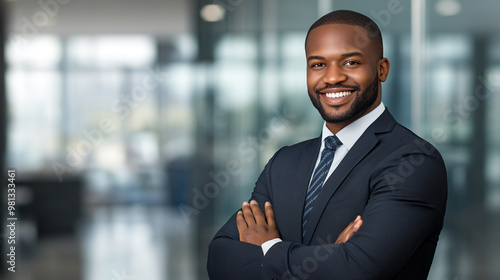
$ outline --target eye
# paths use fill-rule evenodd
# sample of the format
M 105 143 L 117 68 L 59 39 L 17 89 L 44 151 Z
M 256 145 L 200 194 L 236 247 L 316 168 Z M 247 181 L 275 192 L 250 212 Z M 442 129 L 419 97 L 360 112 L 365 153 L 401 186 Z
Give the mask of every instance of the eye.
M 327 64 L 323 63 L 314 63 L 309 67 L 314 68 L 323 67 Z
M 355 61 L 347 61 L 343 64 L 349 66 L 355 66 L 360 64 L 359 62 Z

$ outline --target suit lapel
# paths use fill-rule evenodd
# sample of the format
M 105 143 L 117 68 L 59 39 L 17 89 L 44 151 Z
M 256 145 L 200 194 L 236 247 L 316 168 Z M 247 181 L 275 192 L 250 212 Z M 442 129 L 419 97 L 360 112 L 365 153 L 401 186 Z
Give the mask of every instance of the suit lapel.
M 303 241 L 304 244 L 310 244 L 313 235 L 323 212 L 331 198 L 335 193 L 345 179 L 360 161 L 375 147 L 378 142 L 378 139 L 375 134 L 381 132 L 390 131 L 396 123 L 395 121 L 386 109 L 382 115 L 366 130 L 356 143 L 346 155 L 339 165 L 325 183 L 321 191 L 309 216 L 308 222 L 309 226 Z
M 290 215 L 287 215 L 290 219 L 288 224 L 290 228 L 290 234 L 291 242 L 302 243 L 302 219 L 304 202 L 308 184 L 309 186 L 310 177 L 313 171 L 319 151 L 321 142 L 321 138 L 316 138 L 303 150 L 297 165 L 296 173 L 294 176 L 294 180 L 293 189 L 283 194 L 282 194 L 287 202 L 294 206 L 289 208 L 290 210 Z

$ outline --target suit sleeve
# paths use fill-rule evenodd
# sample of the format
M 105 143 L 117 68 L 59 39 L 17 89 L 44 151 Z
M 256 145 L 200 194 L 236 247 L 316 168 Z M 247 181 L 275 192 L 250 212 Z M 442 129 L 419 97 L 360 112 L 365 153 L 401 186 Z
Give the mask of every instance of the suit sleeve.
M 328 244 L 322 244 L 311 246 L 283 241 L 273 246 L 263 259 L 263 279 L 373 279 L 392 279 L 416 252 L 428 236 L 437 236 L 442 227 L 442 223 L 446 201 L 446 191 L 447 187 L 445 166 L 437 150 L 432 151 L 419 149 L 415 150 L 415 145 L 403 147 L 394 151 L 376 165 L 368 176 L 371 190 L 370 198 L 361 216 L 364 222 L 360 229 L 349 242 L 337 245 L 330 243 L 336 240 L 336 236 L 327 239 Z M 424 279 L 427 277 L 414 275 L 405 279 Z M 426 275 L 426 267 L 420 270 Z
M 216 234 L 209 246 L 208 260 L 207 267 L 210 280 L 232 280 L 236 279 L 247 280 L 263 279 L 263 252 L 261 247 L 244 242 L 239 241 L 239 235 L 236 223 L 236 212 L 221 229 Z M 278 151 L 269 161 L 258 179 L 250 200 L 256 200 L 263 210 L 263 206 L 267 200 L 271 202 L 268 185 L 270 174 L 270 170 L 276 156 L 280 151 Z

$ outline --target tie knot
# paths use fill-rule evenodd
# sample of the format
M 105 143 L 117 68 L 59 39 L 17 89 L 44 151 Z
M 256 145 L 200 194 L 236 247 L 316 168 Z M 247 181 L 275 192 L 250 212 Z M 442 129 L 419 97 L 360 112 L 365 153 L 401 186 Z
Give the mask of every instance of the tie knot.
M 325 148 L 328 149 L 333 150 L 331 151 L 336 151 L 336 149 L 343 143 L 337 138 L 338 137 L 334 135 L 332 136 L 328 136 L 328 137 L 324 139 L 325 144 Z

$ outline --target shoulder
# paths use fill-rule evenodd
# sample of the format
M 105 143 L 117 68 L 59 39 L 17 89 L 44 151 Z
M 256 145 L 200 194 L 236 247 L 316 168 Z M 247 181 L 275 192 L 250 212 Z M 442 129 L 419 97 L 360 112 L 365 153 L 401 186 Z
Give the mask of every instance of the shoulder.
M 384 137 L 386 142 L 392 146 L 394 151 L 398 150 L 404 154 L 421 154 L 442 160 L 441 155 L 434 145 L 417 135 L 409 129 L 398 123 L 394 127 L 393 131 L 389 134 Z
M 314 151 L 317 150 L 319 151 L 321 140 L 319 137 L 307 140 L 291 145 L 282 147 L 281 149 L 277 151 L 274 157 L 278 157 L 285 158 L 295 157 L 303 154 L 304 152 L 309 153 Z
M 288 146 L 284 146 L 277 151 L 268 162 L 266 165 L 267 168 L 270 168 L 274 166 L 285 166 L 296 165 L 301 162 L 306 158 L 303 156 L 309 157 L 312 155 L 316 155 L 319 151 L 321 142 L 321 138 L 315 138 L 307 140 Z
M 411 153 L 424 154 L 436 158 L 441 159 L 441 156 L 438 150 L 430 143 L 417 135 L 409 129 L 397 122 L 387 110 L 380 117 L 368 130 L 375 134 L 379 143 L 378 147 L 386 151 L 386 155 L 395 155 L 399 154 L 404 156 L 406 154 Z
M 301 151 L 305 149 L 309 149 L 314 147 L 315 146 L 319 145 L 320 141 L 321 141 L 320 137 L 316 138 L 310 139 L 291 145 L 282 147 L 280 150 L 281 151 L 282 150 L 288 152 L 296 152 Z
M 380 190 L 383 191 L 390 190 L 392 194 L 401 193 L 411 194 L 413 198 L 423 199 L 422 201 L 429 201 L 436 205 L 442 205 L 446 202 L 447 186 L 447 175 L 445 163 L 440 153 L 435 146 L 417 135 L 407 128 L 397 123 L 392 130 L 388 133 L 378 135 L 379 139 L 379 150 L 375 153 L 377 156 L 377 163 L 372 167 L 370 178 L 372 182 L 372 191 Z
M 390 186 L 391 190 L 397 189 L 401 190 L 406 189 L 401 186 L 413 186 L 407 190 L 413 193 L 420 192 L 426 195 L 433 194 L 439 197 L 445 197 L 447 185 L 446 179 L 447 175 L 445 163 L 440 153 L 435 146 L 417 135 L 410 130 L 400 124 L 396 124 L 390 133 L 378 135 L 379 139 L 378 162 L 372 169 L 372 179 L 376 182 L 384 182 L 383 186 Z M 440 192 L 439 196 L 436 192 Z

